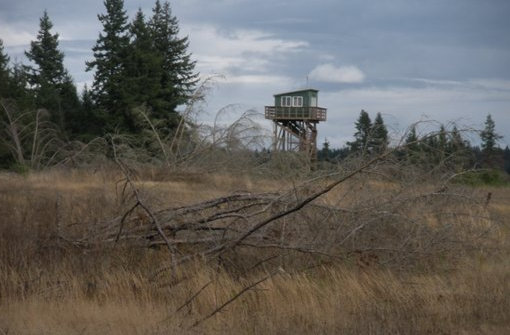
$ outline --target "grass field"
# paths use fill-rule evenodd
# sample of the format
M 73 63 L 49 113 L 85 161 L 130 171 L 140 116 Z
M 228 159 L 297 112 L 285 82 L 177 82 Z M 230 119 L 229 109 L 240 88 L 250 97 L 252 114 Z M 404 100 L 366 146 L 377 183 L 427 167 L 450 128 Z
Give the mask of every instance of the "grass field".
M 5 173 L 0 175 L 0 334 L 166 334 L 170 333 L 243 334 L 510 334 L 510 188 L 459 187 L 449 192 L 467 194 L 483 202 L 490 191 L 490 200 L 477 211 L 459 202 L 448 206 L 458 206 L 454 223 L 444 236 L 447 240 L 413 237 L 410 243 L 413 256 L 400 255 L 401 261 L 391 263 L 378 254 L 349 253 L 347 258 L 316 257 L 299 251 L 257 250 L 244 251 L 237 255 L 236 263 L 245 263 L 250 271 L 234 271 L 231 265 L 197 259 L 182 266 L 172 275 L 164 274 L 154 278 L 155 270 L 168 262 L 168 249 L 133 247 L 123 244 L 82 248 L 62 239 L 62 231 L 71 228 L 84 234 L 98 223 L 125 212 L 127 199 L 122 194 L 121 174 L 112 169 L 94 171 L 76 170 L 39 172 L 23 176 Z M 159 171 L 145 171 L 136 182 L 145 201 L 154 209 L 186 205 L 238 192 L 271 192 L 294 187 L 294 182 L 259 178 L 253 176 L 207 175 L 187 173 L 169 174 Z M 402 197 L 402 189 L 389 182 L 369 182 L 358 179 L 345 184 L 320 199 L 322 205 L 352 208 L 368 196 L 381 202 Z M 445 224 L 425 202 L 406 209 L 409 218 L 419 220 L 434 229 Z M 491 227 L 481 239 L 457 250 L 456 243 L 468 241 L 474 230 L 491 223 Z M 391 228 L 388 236 L 399 234 L 398 225 Z M 416 250 L 423 250 L 423 255 L 416 257 Z M 254 259 L 270 259 L 266 262 L 255 262 Z

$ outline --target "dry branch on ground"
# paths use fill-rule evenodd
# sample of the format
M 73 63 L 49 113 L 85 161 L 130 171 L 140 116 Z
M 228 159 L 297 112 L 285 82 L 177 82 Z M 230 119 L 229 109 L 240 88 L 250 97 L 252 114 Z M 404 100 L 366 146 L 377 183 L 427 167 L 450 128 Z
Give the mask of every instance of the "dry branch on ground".
M 172 267 L 195 258 L 217 259 L 225 256 L 233 262 L 244 254 L 259 250 L 262 258 L 269 249 L 284 255 L 293 252 L 335 260 L 353 258 L 361 268 L 381 264 L 407 264 L 441 255 L 454 258 L 487 239 L 495 226 L 487 213 L 484 199 L 458 187 L 445 188 L 443 184 L 431 185 L 416 184 L 416 179 L 391 178 L 384 174 L 386 156 L 382 155 L 359 165 L 350 171 L 337 171 L 297 186 L 285 192 L 263 193 L 240 192 L 185 206 L 154 208 L 143 196 L 129 171 L 119 162 L 125 176 L 125 190 L 130 187 L 132 195 L 123 214 L 95 225 L 94 229 L 85 234 L 75 226 L 62 232 L 65 239 L 82 248 L 108 244 L 155 248 L 166 245 L 171 255 Z M 385 184 L 381 188 L 381 175 L 386 176 Z M 168 268 L 156 270 L 157 275 Z

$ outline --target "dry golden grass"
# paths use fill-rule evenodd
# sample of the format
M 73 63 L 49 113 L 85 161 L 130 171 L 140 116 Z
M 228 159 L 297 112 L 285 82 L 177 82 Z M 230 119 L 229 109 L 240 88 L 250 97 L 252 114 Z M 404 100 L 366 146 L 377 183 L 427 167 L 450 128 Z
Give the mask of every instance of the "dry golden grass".
M 280 274 L 262 284 L 229 306 L 215 317 L 198 326 L 198 332 L 243 334 L 334 333 L 358 334 L 363 333 L 424 333 L 507 334 L 509 329 L 510 287 L 509 264 L 484 263 L 469 264 L 449 274 L 396 275 L 387 271 L 362 272 L 339 268 L 322 268 L 309 273 L 294 275 Z M 166 333 L 170 332 L 187 333 L 193 322 L 208 313 L 242 287 L 242 282 L 222 273 L 214 273 L 203 270 L 196 273 L 192 280 L 170 290 L 156 289 L 134 273 L 115 273 L 106 275 L 92 293 L 81 278 L 62 278 L 60 282 L 68 287 L 49 287 L 44 291 L 19 299 L 6 298 L 2 303 L 0 321 L 4 333 L 49 334 L 95 334 L 100 333 L 125 334 Z M 175 313 L 179 305 L 211 279 L 216 280 L 187 308 Z M 63 277 L 66 273 L 51 274 Z
M 195 322 L 204 318 L 246 286 L 265 276 L 282 262 L 282 258 L 275 258 L 245 275 L 211 263 L 197 262 L 184 266 L 176 276 L 165 274 L 151 281 L 155 269 L 168 262 L 165 249 L 135 249 L 122 246 L 84 250 L 66 244 L 59 240 L 59 226 L 80 222 L 94 223 L 120 213 L 124 208 L 120 174 L 110 170 L 92 172 L 72 170 L 35 173 L 25 177 L 7 174 L 0 176 L 0 334 L 166 334 L 170 333 L 249 334 L 510 334 L 510 247 L 508 243 L 510 220 L 510 191 L 504 188 L 473 189 L 473 193 L 493 193 L 488 210 L 499 221 L 499 228 L 493 238 L 492 248 L 465 253 L 454 265 L 448 259 L 435 258 L 436 266 L 407 269 L 374 264 L 361 267 L 355 261 L 317 262 L 298 268 L 285 268 L 241 296 L 214 316 L 193 327 Z M 137 183 L 154 208 L 187 204 L 239 191 L 272 191 L 285 187 L 284 183 L 244 176 L 179 174 L 170 176 L 160 171 L 146 171 Z M 354 181 L 328 194 L 324 202 L 333 205 L 353 201 L 351 189 L 360 186 Z M 383 196 L 391 184 L 380 183 L 370 186 L 372 196 Z M 192 302 L 180 310 L 176 310 L 208 283 L 210 283 Z M 306 256 L 289 252 L 285 257 L 295 260 Z M 442 224 L 431 218 L 430 225 Z M 410 215 L 421 215 L 418 209 Z

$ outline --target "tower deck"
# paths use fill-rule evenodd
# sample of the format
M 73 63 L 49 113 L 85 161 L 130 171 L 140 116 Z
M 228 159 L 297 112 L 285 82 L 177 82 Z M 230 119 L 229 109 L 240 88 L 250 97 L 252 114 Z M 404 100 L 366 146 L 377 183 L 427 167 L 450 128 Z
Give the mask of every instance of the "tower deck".
M 318 121 L 326 121 L 327 117 L 327 109 L 319 107 L 293 107 L 271 106 L 265 106 L 265 118 L 273 120 L 287 120 Z

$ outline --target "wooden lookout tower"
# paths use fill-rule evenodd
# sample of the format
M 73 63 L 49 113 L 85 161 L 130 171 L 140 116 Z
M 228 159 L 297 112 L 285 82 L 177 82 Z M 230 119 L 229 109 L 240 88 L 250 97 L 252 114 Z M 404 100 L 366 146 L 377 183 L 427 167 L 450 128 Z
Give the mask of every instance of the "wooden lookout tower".
M 318 90 L 312 89 L 305 89 L 301 90 L 288 92 L 273 95 L 275 96 L 274 106 L 265 106 L 265 118 L 272 120 L 274 129 L 273 148 L 274 151 L 289 151 L 304 152 L 309 156 L 311 160 L 315 160 L 317 153 L 317 124 L 321 121 L 326 121 L 327 112 L 326 108 L 318 107 Z

